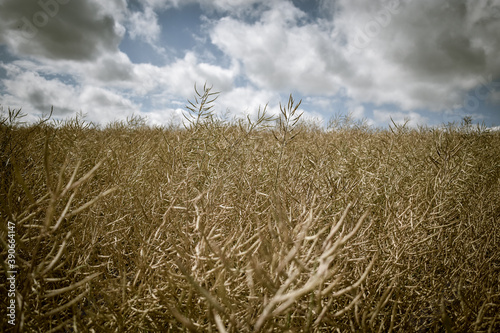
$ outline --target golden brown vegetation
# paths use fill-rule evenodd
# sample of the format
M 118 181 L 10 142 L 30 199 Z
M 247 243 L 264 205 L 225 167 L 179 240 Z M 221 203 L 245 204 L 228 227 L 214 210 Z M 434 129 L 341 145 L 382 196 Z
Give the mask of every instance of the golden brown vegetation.
M 416 130 L 395 126 L 383 131 L 343 124 L 328 132 L 300 122 L 294 100 L 283 106 L 279 121 L 271 122 L 264 112 L 256 121 L 224 123 L 211 113 L 210 104 L 213 94 L 206 88 L 191 105 L 188 128 L 148 128 L 137 118 L 99 128 L 78 118 L 57 124 L 16 125 L 14 111 L 2 118 L 0 138 L 1 178 L 2 258 L 5 258 L 6 221 L 17 223 L 18 304 L 16 328 L 6 324 L 6 306 L 0 307 L 3 328 L 30 332 L 81 331 L 103 332 L 204 331 L 220 332 L 439 331 L 500 331 L 500 134 L 467 126 L 452 126 L 439 130 L 423 128 Z M 5 295 L 5 278 L 0 283 Z

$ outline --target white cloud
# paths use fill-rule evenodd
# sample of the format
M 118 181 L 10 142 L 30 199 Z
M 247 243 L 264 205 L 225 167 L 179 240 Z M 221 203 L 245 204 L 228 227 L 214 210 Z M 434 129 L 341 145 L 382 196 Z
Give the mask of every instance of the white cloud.
M 492 33 L 500 29 L 500 20 L 493 20 L 491 8 L 498 5 L 498 0 L 491 3 L 468 1 L 464 3 L 448 1 L 444 2 L 424 1 L 376 1 L 366 0 L 354 1 L 340 0 L 332 9 L 332 21 L 318 20 L 307 24 L 301 21 L 304 14 L 289 2 L 274 2 L 256 23 L 250 24 L 233 17 L 227 17 L 216 23 L 210 34 L 213 43 L 230 56 L 243 64 L 245 73 L 251 81 L 259 87 L 283 92 L 293 90 L 306 94 L 336 95 L 340 88 L 345 87 L 347 96 L 359 102 L 369 102 L 378 105 L 392 103 L 406 110 L 425 108 L 436 111 L 445 109 L 462 102 L 463 94 L 477 85 L 481 77 L 487 74 L 500 75 L 500 62 L 497 55 L 500 48 L 500 41 Z
M 120 52 L 101 56 L 97 61 L 84 63 L 63 61 L 58 63 L 48 60 L 37 62 L 24 60 L 2 65 L 7 73 L 8 79 L 2 80 L 6 90 L 2 97 L 3 105 L 22 107 L 27 113 L 38 114 L 49 111 L 52 104 L 55 109 L 55 116 L 70 116 L 80 110 L 86 112 L 93 122 L 105 122 L 115 118 L 123 119 L 135 112 L 146 111 L 141 109 L 141 104 L 132 100 L 149 100 L 153 108 L 152 112 L 163 112 L 164 108 L 176 101 L 186 104 L 186 99 L 192 99 L 194 95 L 194 83 L 200 91 L 204 83 L 214 86 L 214 90 L 230 93 L 233 89 L 233 81 L 239 70 L 237 64 L 227 69 L 218 66 L 200 62 L 194 53 L 188 52 L 185 57 L 169 65 L 160 67 L 149 64 L 132 64 L 126 54 Z M 75 86 L 73 81 L 65 82 L 61 79 L 64 75 L 78 80 L 79 84 Z M 160 118 L 152 113 L 150 117 Z
M 140 113 L 140 105 L 137 105 L 122 95 L 102 88 L 88 86 L 83 88 L 79 96 L 79 103 L 83 106 L 81 110 L 86 113 L 89 119 L 102 123 L 107 123 L 116 120 L 123 120 L 135 113 Z
M 53 106 L 54 110 L 53 117 L 58 118 L 73 117 L 77 112 L 82 111 L 88 115 L 88 119 L 97 123 L 105 123 L 117 119 L 124 119 L 131 114 L 140 110 L 140 105 L 137 105 L 119 93 L 92 85 L 79 85 L 67 84 L 57 78 L 48 79 L 35 72 L 23 69 L 13 65 L 3 67 L 8 69 L 9 78 L 2 81 L 7 91 L 0 97 L 6 105 L 23 109 L 23 112 L 33 115 L 48 114 Z
M 260 5 L 265 7 L 272 3 L 283 2 L 283 0 L 144 0 L 146 5 L 158 10 L 166 10 L 173 7 L 175 8 L 179 8 L 183 6 L 194 4 L 198 4 L 207 11 L 216 11 L 224 13 L 230 12 L 233 15 L 255 15 L 256 7 Z
M 81 64 L 74 64 L 73 70 L 79 71 L 82 78 L 95 84 L 126 84 L 138 79 L 134 74 L 134 66 L 126 54 L 122 52 L 116 52 L 114 53 L 109 53 L 102 56 L 95 61 L 90 63 Z
M 222 93 L 217 101 L 220 106 L 222 112 L 229 110 L 234 117 L 241 118 L 249 115 L 252 117 L 256 117 L 259 109 L 263 110 L 267 103 L 274 106 L 273 108 L 268 108 L 268 114 L 278 114 L 279 110 L 277 106 L 280 96 L 273 92 L 266 90 L 259 90 L 249 87 L 239 87 Z
M 22 108 L 26 113 L 35 114 L 49 113 L 52 106 L 54 106 L 54 115 L 59 116 L 65 116 L 77 110 L 78 105 L 75 105 L 75 95 L 77 95 L 77 89 L 71 85 L 67 85 L 57 79 L 49 80 L 45 79 L 35 72 L 25 71 L 21 71 L 14 69 L 10 69 L 11 78 L 3 81 L 6 88 L 6 94 L 1 98 L 12 107 Z M 74 105 L 75 109 L 70 108 L 69 105 Z
M 323 127 L 325 124 L 325 120 L 322 114 L 312 111 L 308 111 L 303 109 L 299 109 L 297 110 L 298 114 L 302 113 L 300 120 L 304 122 L 304 123 L 317 125 L 319 127 Z
M 164 109 L 160 109 L 149 111 L 151 112 L 143 113 L 140 115 L 147 117 L 147 123 L 150 125 L 155 125 L 159 126 L 166 125 L 175 125 L 177 126 L 182 124 L 185 119 L 183 116 L 183 109 L 178 109 L 166 108 Z
M 225 93 L 221 94 L 217 102 L 217 110 L 221 113 L 229 111 L 230 115 L 238 119 L 242 119 L 248 116 L 253 120 L 257 118 L 259 111 L 263 112 L 265 108 L 267 116 L 277 117 L 280 113 L 280 104 L 286 106 L 288 102 L 288 95 L 285 99 L 277 93 L 264 89 L 257 89 L 250 87 L 239 87 Z M 323 115 L 318 112 L 299 107 L 297 114 L 303 113 L 301 119 L 308 122 L 317 123 L 322 125 L 324 121 Z M 299 101 L 295 100 L 295 106 Z
M 402 125 L 406 123 L 408 127 L 412 127 L 414 128 L 420 125 L 425 125 L 430 120 L 416 112 L 392 112 L 384 110 L 374 110 L 373 113 L 374 119 L 376 124 L 384 126 L 385 125 L 392 125 L 392 121 L 398 125 Z
M 144 40 L 150 44 L 154 44 L 158 39 L 160 35 L 161 29 L 160 25 L 158 23 L 158 19 L 157 15 L 151 7 L 146 7 L 143 12 L 136 12 L 132 13 L 129 19 L 130 24 L 128 31 L 132 39 L 140 38 Z
M 179 0 L 144 0 L 145 6 L 151 7 L 154 9 L 158 9 L 165 10 L 172 7 L 180 7 L 178 6 L 183 3 L 187 4 L 195 1 L 187 0 L 183 1 Z
M 269 10 L 264 13 L 260 21 L 254 24 L 248 24 L 234 18 L 227 17 L 216 23 L 210 34 L 213 43 L 227 54 L 241 62 L 244 66 L 245 73 L 251 81 L 259 87 L 287 92 L 293 89 L 305 93 L 328 94 L 334 95 L 340 87 L 340 78 L 334 69 L 341 69 L 335 61 L 339 56 L 329 41 L 328 27 L 315 24 L 298 25 L 300 20 L 305 14 L 288 2 L 275 2 Z
M 187 52 L 183 59 L 179 59 L 171 65 L 160 67 L 148 64 L 142 64 L 134 65 L 134 72 L 138 80 L 145 88 L 145 92 L 164 87 L 170 94 L 180 95 L 184 98 L 190 97 L 193 94 L 194 84 L 203 85 L 206 81 L 209 85 L 213 85 L 215 89 L 226 90 L 231 90 L 233 85 L 233 81 L 238 72 L 238 68 L 236 64 L 232 67 L 228 69 L 205 63 L 199 62 L 198 58 L 194 52 Z
M 314 97 L 309 96 L 304 99 L 304 102 L 309 104 L 313 106 L 314 108 L 326 111 L 330 110 L 331 111 L 335 101 L 333 98 L 312 96 Z
M 356 119 L 363 119 L 365 116 L 365 109 L 362 105 L 358 105 L 351 109 L 350 108 L 350 112 L 353 118 L 354 117 Z

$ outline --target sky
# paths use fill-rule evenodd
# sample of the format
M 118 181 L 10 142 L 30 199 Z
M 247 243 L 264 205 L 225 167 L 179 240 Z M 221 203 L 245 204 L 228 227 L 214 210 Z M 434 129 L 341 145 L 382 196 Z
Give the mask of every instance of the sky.
M 300 109 L 306 119 L 325 126 L 332 117 L 347 115 L 377 127 L 385 127 L 393 121 L 400 124 L 434 126 L 460 121 L 466 116 L 489 127 L 500 126 L 500 0 L 142 0 L 0 0 L 0 107 L 4 110 L 22 108 L 28 122 L 35 121 L 53 109 L 53 119 L 64 119 L 83 114 L 86 120 L 99 124 L 125 120 L 135 115 L 145 117 L 148 124 L 161 125 L 180 122 L 188 100 L 194 100 L 194 84 L 201 88 L 205 83 L 221 94 L 213 107 L 215 112 L 226 119 L 254 116 L 267 104 L 270 114 L 278 114 L 280 103 L 286 104 L 291 93 L 296 101 L 303 100 Z

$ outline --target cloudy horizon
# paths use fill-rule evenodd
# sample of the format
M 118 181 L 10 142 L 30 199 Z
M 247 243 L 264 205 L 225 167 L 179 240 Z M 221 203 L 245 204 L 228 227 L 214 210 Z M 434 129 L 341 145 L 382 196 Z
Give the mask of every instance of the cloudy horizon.
M 401 0 L 381 1 L 359 0 L 265 0 L 116 0 L 100 3 L 96 0 L 4 0 L 0 5 L 0 105 L 4 108 L 22 108 L 32 121 L 54 108 L 54 117 L 58 119 L 73 117 L 79 112 L 85 113 L 87 120 L 102 124 L 136 115 L 145 116 L 150 124 L 165 124 L 180 121 L 188 99 L 193 99 L 194 85 L 208 84 L 221 93 L 216 105 L 216 112 L 232 117 L 256 114 L 259 108 L 267 104 L 270 112 L 277 113 L 280 102 L 285 104 L 291 93 L 297 101 L 302 99 L 301 109 L 307 117 L 325 124 L 332 116 L 351 114 L 356 120 L 364 119 L 371 125 L 385 127 L 393 120 L 398 123 L 409 120 L 409 126 L 426 125 L 431 126 L 461 121 L 465 116 L 471 116 L 474 122 L 491 127 L 500 125 L 500 0 L 423 1 Z

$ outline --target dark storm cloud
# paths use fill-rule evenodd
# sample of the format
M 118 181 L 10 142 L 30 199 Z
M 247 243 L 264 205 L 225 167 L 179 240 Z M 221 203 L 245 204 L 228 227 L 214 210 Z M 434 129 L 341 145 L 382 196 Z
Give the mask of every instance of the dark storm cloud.
M 446 80 L 451 72 L 453 75 L 481 73 L 486 69 L 486 55 L 483 48 L 475 47 L 471 45 L 471 41 L 463 35 L 457 35 L 447 31 L 433 39 L 429 38 L 419 42 L 419 48 L 414 48 L 407 50 L 405 56 L 400 58 L 397 61 L 406 67 L 412 69 L 419 78 L 425 79 L 427 78 L 440 81 Z M 402 52 L 398 52 L 400 56 Z
M 434 79 L 444 76 L 451 76 L 483 73 L 487 70 L 499 71 L 495 66 L 488 68 L 488 58 L 494 57 L 494 50 L 499 50 L 498 38 L 491 35 L 486 37 L 485 31 L 493 25 L 500 29 L 499 22 L 495 22 L 488 19 L 494 6 L 482 8 L 481 1 L 474 2 L 468 1 L 443 1 L 434 3 L 412 2 L 399 17 L 395 17 L 395 23 L 393 27 L 388 26 L 388 32 L 393 28 L 399 30 L 394 32 L 401 37 L 398 42 L 397 38 L 392 44 L 387 45 L 388 54 L 398 63 L 413 71 L 420 77 Z M 406 43 L 400 40 L 406 38 Z
M 113 16 L 107 13 L 101 5 L 94 1 L 60 0 L 4 0 L 0 5 L 0 43 L 5 43 L 18 55 L 41 57 L 57 60 L 74 60 L 81 61 L 95 59 L 104 53 L 116 51 L 121 38 L 117 30 Z

